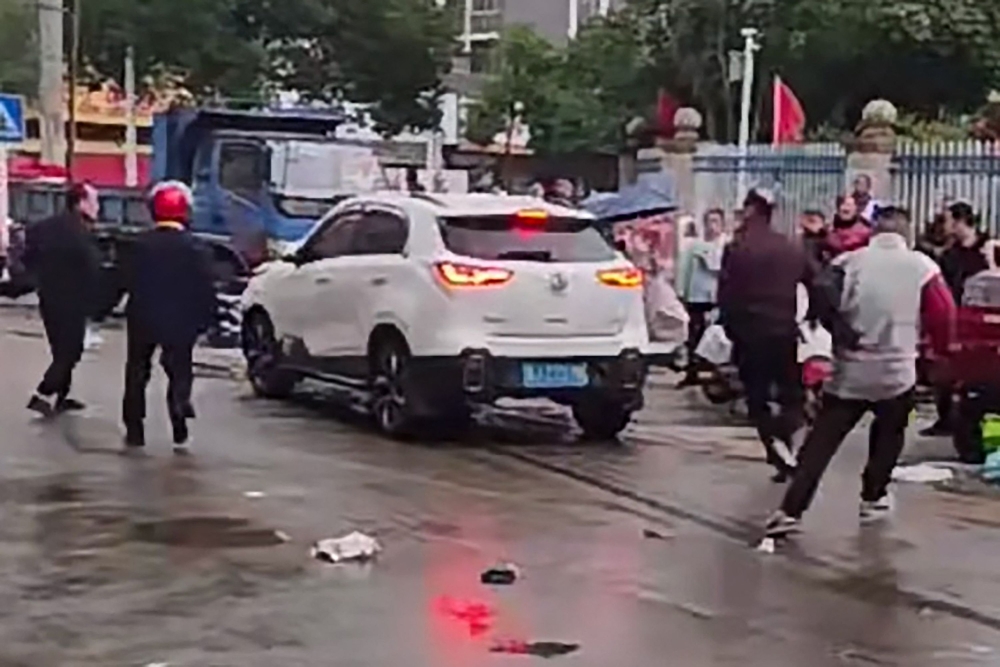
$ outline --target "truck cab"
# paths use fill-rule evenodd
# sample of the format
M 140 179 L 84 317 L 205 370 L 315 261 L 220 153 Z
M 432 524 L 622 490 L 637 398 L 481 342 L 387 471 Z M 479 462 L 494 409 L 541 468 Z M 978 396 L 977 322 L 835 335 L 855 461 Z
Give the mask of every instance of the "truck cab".
M 335 139 L 335 130 L 344 118 L 331 112 L 241 111 L 225 109 L 180 109 L 158 115 L 154 121 L 154 180 L 179 180 L 191 184 L 194 197 L 192 232 L 227 243 L 251 265 L 259 264 L 304 237 L 318 219 L 335 204 L 353 194 L 343 175 L 345 156 L 377 170 L 377 159 L 372 147 L 345 145 Z

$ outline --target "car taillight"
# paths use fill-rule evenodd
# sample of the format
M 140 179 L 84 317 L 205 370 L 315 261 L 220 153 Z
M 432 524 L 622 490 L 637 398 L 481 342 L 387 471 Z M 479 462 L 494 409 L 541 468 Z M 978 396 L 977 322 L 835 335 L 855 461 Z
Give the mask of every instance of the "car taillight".
M 445 285 L 451 287 L 493 287 L 503 285 L 509 282 L 513 276 L 513 272 L 503 268 L 468 265 L 449 262 L 440 262 L 434 265 L 436 274 Z
M 643 274 L 639 269 L 633 268 L 622 268 L 597 271 L 597 277 L 598 281 L 605 285 L 613 287 L 630 288 L 635 288 L 643 286 Z

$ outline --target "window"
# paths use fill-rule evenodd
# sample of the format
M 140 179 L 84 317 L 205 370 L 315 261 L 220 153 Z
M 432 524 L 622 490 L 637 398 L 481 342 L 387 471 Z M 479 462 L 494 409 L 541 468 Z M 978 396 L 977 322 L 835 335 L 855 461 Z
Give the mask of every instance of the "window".
M 241 143 L 224 143 L 220 151 L 219 168 L 219 182 L 222 187 L 244 198 L 254 198 L 262 189 L 264 177 L 262 170 L 262 149 L 255 144 Z
M 99 220 L 106 223 L 121 224 L 124 214 L 124 203 L 121 197 L 109 195 L 100 197 L 100 203 Z
M 508 216 L 481 216 L 477 217 L 443 218 L 440 223 L 444 244 L 451 252 L 463 256 L 489 260 L 512 260 L 550 262 L 598 262 L 612 260 L 616 256 L 613 248 L 589 220 L 572 218 L 552 218 L 542 224 L 520 225 Z
M 128 226 L 149 226 L 153 224 L 152 217 L 147 203 L 143 198 L 127 197 L 124 202 L 124 223 Z
M 331 220 L 329 224 L 318 232 L 307 248 L 307 257 L 311 260 L 317 260 L 328 259 L 349 254 L 351 250 L 355 230 L 361 219 L 361 215 L 356 212 L 346 213 Z
M 377 211 L 367 213 L 360 221 L 354 233 L 351 254 L 366 255 L 384 255 L 401 254 L 405 247 L 408 235 L 407 222 L 401 218 L 389 212 Z

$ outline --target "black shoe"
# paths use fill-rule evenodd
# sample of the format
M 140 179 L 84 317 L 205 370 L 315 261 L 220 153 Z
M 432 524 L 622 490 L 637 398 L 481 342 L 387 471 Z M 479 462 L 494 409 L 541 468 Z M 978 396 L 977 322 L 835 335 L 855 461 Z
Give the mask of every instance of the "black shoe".
M 950 436 L 952 433 L 951 425 L 946 421 L 938 420 L 929 427 L 924 429 L 919 432 L 919 435 L 923 437 L 937 437 Z
M 196 414 L 193 405 L 189 402 L 182 406 L 181 413 L 184 419 L 196 419 Z
M 58 399 L 55 405 L 55 410 L 57 413 L 78 412 L 85 410 L 87 405 L 75 399 L 66 397 Z
M 173 441 L 175 448 L 184 447 L 187 445 L 189 438 L 189 431 L 187 423 L 183 418 L 172 422 L 173 436 Z
M 125 450 L 142 450 L 145 446 L 145 442 L 144 427 L 141 425 L 126 426 L 126 434 L 124 440 Z
M 36 394 L 31 397 L 26 407 L 30 410 L 45 418 L 50 418 L 55 415 L 55 411 L 51 403 L 40 395 Z

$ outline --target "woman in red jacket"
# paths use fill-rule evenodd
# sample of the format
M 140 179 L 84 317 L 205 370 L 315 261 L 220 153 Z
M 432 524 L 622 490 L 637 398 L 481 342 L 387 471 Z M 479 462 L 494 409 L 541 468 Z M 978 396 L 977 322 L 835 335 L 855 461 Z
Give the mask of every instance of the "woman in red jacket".
M 853 196 L 847 195 L 842 195 L 837 198 L 837 212 L 833 220 L 832 229 L 826 240 L 832 257 L 867 246 L 871 237 L 871 228 L 859 214 L 857 203 Z

